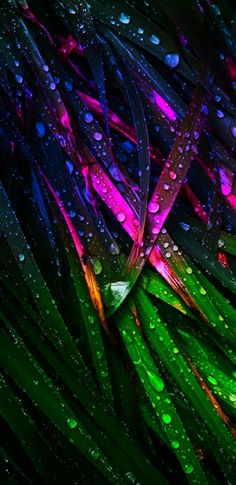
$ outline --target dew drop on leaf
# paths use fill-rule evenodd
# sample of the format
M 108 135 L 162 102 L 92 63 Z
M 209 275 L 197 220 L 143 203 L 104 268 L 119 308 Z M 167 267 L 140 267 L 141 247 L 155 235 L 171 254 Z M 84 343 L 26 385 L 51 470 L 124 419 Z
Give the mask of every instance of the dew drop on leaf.
M 157 36 L 153 35 L 151 35 L 150 38 L 150 42 L 155 45 L 159 45 L 160 44 L 160 40 Z
M 179 63 L 179 55 L 176 53 L 170 53 L 165 56 L 164 61 L 167 66 L 171 68 L 176 68 Z
M 177 176 L 175 172 L 174 171 L 170 171 L 169 174 L 170 179 L 175 180 Z
M 193 472 L 193 468 L 194 469 L 192 464 L 187 464 L 184 466 L 184 470 L 186 474 L 191 474 Z
M 102 138 L 102 133 L 100 132 L 95 132 L 93 136 L 95 140 L 100 141 Z
M 150 372 L 147 368 L 146 372 L 150 383 L 153 388 L 154 389 L 158 392 L 159 392 L 163 391 L 165 386 L 163 381 L 158 375 L 151 371 Z
M 68 419 L 67 417 L 67 423 L 70 429 L 73 429 L 77 427 L 78 423 L 74 418 L 69 417 Z
M 24 254 L 20 253 L 18 256 L 20 262 L 22 262 L 26 259 L 25 258 Z
M 37 121 L 36 124 L 36 133 L 39 138 L 43 138 L 45 134 L 45 130 L 46 131 L 44 123 L 40 121 Z
M 97 257 L 93 257 L 92 261 L 93 269 L 94 269 L 94 273 L 97 275 L 101 273 L 102 271 L 102 265 L 100 261 Z
M 129 24 L 131 19 L 130 20 L 130 16 L 129 15 L 124 13 L 125 12 L 122 12 L 119 17 L 120 22 L 122 22 L 124 24 Z
M 157 213 L 159 209 L 159 204 L 157 202 L 153 202 L 151 201 L 148 205 L 148 211 L 151 213 Z
M 162 415 L 162 419 L 165 424 L 170 424 L 172 420 L 172 418 L 169 414 L 165 413 Z
M 69 173 L 70 174 L 72 174 L 73 170 L 73 164 L 70 160 L 66 160 L 66 166 Z
M 179 441 L 175 440 L 173 440 L 172 439 L 171 444 L 174 449 L 178 449 L 180 446 L 180 445 Z
M 220 110 L 218 109 L 216 112 L 218 118 L 220 118 L 220 119 L 224 117 L 224 113 Z
M 117 215 L 117 220 L 122 223 L 123 222 L 125 221 L 126 217 L 124 213 L 123 212 L 119 212 Z
M 236 138 L 236 126 L 232 126 L 234 127 L 231 127 L 231 131 L 232 135 Z
M 212 376 L 208 376 L 207 378 L 210 383 L 214 385 L 218 385 L 218 381 Z
M 86 123 L 90 123 L 93 122 L 93 118 L 94 119 L 92 114 L 91 112 L 87 112 L 84 116 L 85 121 Z

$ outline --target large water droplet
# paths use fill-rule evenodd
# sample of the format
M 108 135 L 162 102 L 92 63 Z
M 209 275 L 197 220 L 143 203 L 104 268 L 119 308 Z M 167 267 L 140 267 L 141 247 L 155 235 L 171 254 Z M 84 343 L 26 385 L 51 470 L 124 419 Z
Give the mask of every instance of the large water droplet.
M 175 440 L 173 440 L 172 439 L 171 444 L 174 449 L 178 449 L 180 445 L 179 441 Z
M 232 135 L 236 138 L 236 126 L 232 126 L 234 127 L 231 127 L 231 131 Z
M 70 417 L 68 418 L 67 419 L 67 423 L 70 429 L 73 429 L 77 427 L 78 423 L 74 418 Z
M 159 204 L 157 202 L 151 201 L 150 203 L 149 201 L 148 207 L 148 211 L 151 213 L 157 213 L 159 209 Z
M 23 81 L 23 77 L 22 76 L 17 74 L 15 77 L 16 80 L 20 85 Z
M 150 383 L 154 389 L 158 392 L 159 392 L 163 391 L 165 386 L 163 381 L 158 375 L 151 371 L 150 372 L 147 368 L 146 372 Z
M 100 261 L 97 257 L 93 257 L 92 261 L 93 269 L 94 269 L 94 273 L 97 275 L 101 273 L 102 271 L 102 265 Z
M 70 174 L 72 174 L 73 170 L 73 164 L 70 160 L 66 160 L 66 166 L 69 173 Z
M 93 136 L 95 140 L 100 141 L 102 138 L 102 133 L 100 132 L 95 132 Z
M 93 114 L 91 112 L 87 112 L 86 114 L 85 112 L 84 118 L 86 123 L 90 123 L 93 122 Z
M 177 67 L 177 66 L 179 63 L 179 55 L 176 53 L 170 53 L 165 56 L 164 61 L 167 66 L 173 68 Z
M 122 22 L 124 24 L 129 24 L 131 19 L 129 15 L 124 13 L 125 12 L 122 12 L 119 17 L 120 22 Z
M 36 133 L 39 138 L 43 138 L 45 134 L 45 130 L 46 131 L 44 123 L 40 121 L 37 121 L 36 124 Z
M 212 376 L 210 374 L 207 378 L 210 383 L 214 385 L 218 385 L 218 381 Z
M 165 413 L 162 415 L 162 419 L 165 424 L 170 424 L 172 420 L 172 418 L 169 414 Z
M 22 262 L 26 259 L 25 258 L 24 254 L 20 253 L 18 256 L 20 262 Z
M 218 118 L 220 118 L 220 119 L 224 117 L 224 115 L 223 111 L 222 111 L 218 109 L 216 112 Z
M 187 464 L 184 466 L 184 470 L 186 474 L 190 474 L 192 473 L 194 468 L 192 464 Z
M 151 35 L 150 38 L 150 42 L 155 45 L 159 45 L 160 43 L 160 39 L 155 35 Z
M 122 223 L 123 222 L 125 221 L 126 217 L 124 213 L 123 212 L 119 212 L 117 215 L 117 220 Z

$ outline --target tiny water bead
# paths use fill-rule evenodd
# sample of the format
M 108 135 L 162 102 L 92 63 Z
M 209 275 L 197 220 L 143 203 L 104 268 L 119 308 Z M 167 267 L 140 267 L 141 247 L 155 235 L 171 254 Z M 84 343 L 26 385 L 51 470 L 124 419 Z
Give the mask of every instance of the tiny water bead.
M 187 267 L 186 270 L 187 274 L 189 274 L 189 275 L 193 273 L 193 271 L 191 267 Z
M 70 429 L 75 429 L 77 427 L 78 423 L 74 418 L 70 417 L 68 418 L 67 419 L 67 423 Z
M 162 415 L 162 421 L 166 424 L 170 424 L 172 420 L 172 418 L 169 414 L 165 413 Z
M 179 55 L 176 53 L 170 53 L 166 55 L 164 59 L 164 62 L 168 67 L 173 68 L 177 67 L 179 63 Z
M 127 25 L 128 24 L 129 24 L 131 19 L 129 15 L 123 12 L 122 11 L 119 17 L 120 22 Z
M 160 43 L 160 39 L 155 35 L 151 35 L 150 38 L 150 42 L 155 45 L 159 45 Z
M 25 255 L 22 253 L 21 252 L 18 256 L 20 262 L 23 262 L 25 259 Z

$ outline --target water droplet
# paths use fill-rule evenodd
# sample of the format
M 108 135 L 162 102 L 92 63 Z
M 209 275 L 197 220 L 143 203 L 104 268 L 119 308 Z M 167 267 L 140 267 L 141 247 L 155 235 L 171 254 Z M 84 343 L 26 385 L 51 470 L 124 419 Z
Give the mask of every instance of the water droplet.
M 231 131 L 232 135 L 236 138 L 236 126 L 232 126 L 234 127 L 231 127 Z
M 169 414 L 165 413 L 162 415 L 162 419 L 165 424 L 170 424 L 172 420 L 172 418 Z
M 45 134 L 46 131 L 44 123 L 40 121 L 37 121 L 36 124 L 36 133 L 39 138 L 43 138 Z
M 174 449 L 178 449 L 180 446 L 180 445 L 179 441 L 175 440 L 173 440 L 172 439 L 171 444 Z
M 159 209 L 160 206 L 159 205 L 157 202 L 151 202 L 153 201 L 149 202 L 148 207 L 148 211 L 151 213 L 157 213 Z
M 144 30 L 141 26 L 140 28 L 139 26 L 138 31 L 139 34 L 143 34 L 144 32 Z
M 67 423 L 70 429 L 73 429 L 77 427 L 78 423 L 74 418 L 70 417 L 68 418 L 67 419 Z
M 23 77 L 22 76 L 17 74 L 15 77 L 16 80 L 20 85 L 23 81 Z
M 92 316 L 94 315 L 88 315 L 88 319 L 89 323 L 93 324 L 95 321 L 94 317 Z
M 122 12 L 119 17 L 120 22 L 122 22 L 124 24 L 129 24 L 131 19 L 129 15 L 124 13 L 125 12 Z
M 150 38 L 150 42 L 155 45 L 159 45 L 160 44 L 160 40 L 157 36 L 153 35 L 151 35 Z
M 73 90 L 73 86 L 72 82 L 68 81 L 65 81 L 65 88 L 67 92 L 71 92 Z
M 72 162 L 70 160 L 66 160 L 66 163 L 65 161 L 67 169 L 70 175 L 72 174 L 73 170 L 74 167 Z
M 93 257 L 92 261 L 93 269 L 94 269 L 94 273 L 97 275 L 101 273 L 102 271 L 102 265 L 100 261 L 97 257 Z
M 47 66 L 46 63 L 43 67 L 43 70 L 46 72 L 50 71 L 49 70 L 48 64 Z
M 175 172 L 174 171 L 170 171 L 169 174 L 170 179 L 175 180 L 177 176 Z
M 93 136 L 95 140 L 100 141 L 102 138 L 102 133 L 100 132 L 95 132 Z
M 55 90 L 56 88 L 56 84 L 53 82 L 50 83 L 50 88 L 51 90 Z
M 218 381 L 212 376 L 208 376 L 207 378 L 210 383 L 214 385 L 218 385 Z
M 135 476 L 131 473 L 133 472 L 127 472 L 126 474 L 125 472 L 125 476 L 131 483 L 135 483 L 136 481 Z
M 177 66 L 179 63 L 179 55 L 176 53 L 170 53 L 165 56 L 164 61 L 167 66 L 173 68 L 177 67 Z
M 207 292 L 206 291 L 203 287 L 200 287 L 200 290 L 199 290 L 202 295 L 206 295 Z
M 25 259 L 25 255 L 21 253 L 18 255 L 18 257 L 20 262 L 23 262 Z
M 93 120 L 94 118 L 92 113 L 91 112 L 87 112 L 86 114 L 85 112 L 84 118 L 86 123 L 90 123 L 94 121 Z
M 165 386 L 163 381 L 158 375 L 153 372 L 146 369 L 146 372 L 149 379 L 149 381 L 153 388 L 158 392 L 159 392 L 163 391 Z
M 75 13 L 76 15 L 76 10 L 72 8 L 69 8 L 68 10 L 70 14 L 74 15 Z
M 184 470 L 186 474 L 190 474 L 192 473 L 194 468 L 192 464 L 188 464 L 184 465 Z
M 190 229 L 190 225 L 184 222 L 180 222 L 180 224 L 181 228 L 185 230 L 186 232 Z
M 224 113 L 220 110 L 218 109 L 216 112 L 218 118 L 220 118 L 220 119 L 224 117 Z
M 123 212 L 119 212 L 117 215 L 117 220 L 122 223 L 123 222 L 125 221 L 126 217 L 124 213 Z
M 186 270 L 186 271 L 188 274 L 192 274 L 193 272 L 192 268 L 191 267 L 187 267 Z

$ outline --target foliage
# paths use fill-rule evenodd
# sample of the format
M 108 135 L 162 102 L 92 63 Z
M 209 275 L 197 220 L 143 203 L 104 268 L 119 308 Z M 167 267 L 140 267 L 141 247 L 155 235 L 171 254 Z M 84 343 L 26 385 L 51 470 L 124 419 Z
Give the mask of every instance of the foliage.
M 172 483 L 234 483 L 236 395 L 236 307 L 236 222 L 235 153 L 236 145 L 235 96 L 235 37 L 234 2 L 218 0 L 216 5 L 206 0 L 161 1 L 91 0 L 3 0 L 0 4 L 0 141 L 1 174 L 0 195 L 1 253 L 0 259 L 1 325 L 1 398 L 3 483 L 139 484 L 146 485 Z

